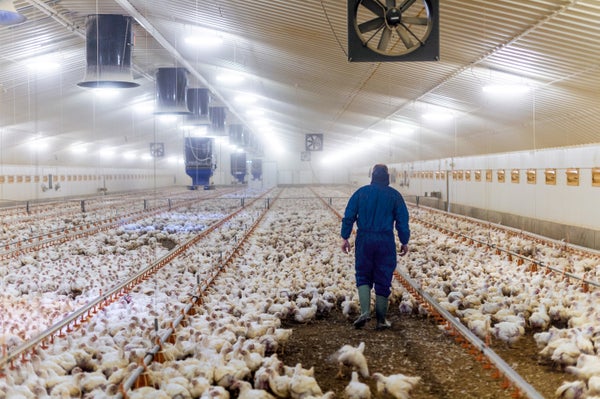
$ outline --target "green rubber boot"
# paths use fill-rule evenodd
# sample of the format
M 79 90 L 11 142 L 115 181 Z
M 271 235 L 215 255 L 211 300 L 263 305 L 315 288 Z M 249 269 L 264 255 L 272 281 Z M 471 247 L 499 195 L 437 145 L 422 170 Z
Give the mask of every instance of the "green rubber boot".
M 391 323 L 386 319 L 388 307 L 388 298 L 380 295 L 376 295 L 375 309 L 377 321 L 376 330 L 380 330 L 387 329 L 391 328 Z
M 363 327 L 366 323 L 366 322 L 370 320 L 370 306 L 371 288 L 367 285 L 362 285 L 358 287 L 359 300 L 361 309 L 361 314 L 354 322 L 354 327 L 358 329 Z

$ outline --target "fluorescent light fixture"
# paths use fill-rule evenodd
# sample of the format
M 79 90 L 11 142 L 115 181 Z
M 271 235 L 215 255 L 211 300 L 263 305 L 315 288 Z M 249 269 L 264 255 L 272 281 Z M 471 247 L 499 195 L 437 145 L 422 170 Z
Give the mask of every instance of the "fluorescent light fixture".
M 74 154 L 83 154 L 87 152 L 87 145 L 82 143 L 76 143 L 70 146 L 70 151 Z
M 258 99 L 259 98 L 255 95 L 250 93 L 242 93 L 244 94 L 240 94 L 235 97 L 235 101 L 239 104 L 246 105 L 254 104 Z
M 405 135 L 412 134 L 415 130 L 415 128 L 411 126 L 405 125 L 395 125 L 389 130 L 393 133 L 399 135 Z
M 27 62 L 27 66 L 29 70 L 37 72 L 49 72 L 57 69 L 60 67 L 60 63 L 51 57 L 37 57 Z
M 265 111 L 259 108 L 253 108 L 246 111 L 246 115 L 250 117 L 256 117 L 263 116 Z
M 135 151 L 128 151 L 123 154 L 124 159 L 128 160 L 132 160 L 137 158 L 137 153 L 136 155 Z
M 185 36 L 184 42 L 189 45 L 207 48 L 208 47 L 217 47 L 223 43 L 223 38 L 217 34 L 213 32 L 204 31 L 202 32 L 197 32 L 186 37 Z
M 483 93 L 487 93 L 495 95 L 504 95 L 502 96 L 511 95 L 509 96 L 515 95 L 519 95 L 524 94 L 530 91 L 530 87 L 526 85 L 520 84 L 489 84 L 482 87 Z
M 100 156 L 104 158 L 112 158 L 115 154 L 115 153 L 114 149 L 106 147 L 105 147 L 100 150 Z
M 436 122 L 443 122 L 451 120 L 455 117 L 454 116 L 451 112 L 445 111 L 432 111 L 425 113 L 421 116 L 425 119 L 429 121 Z
M 245 79 L 245 76 L 239 73 L 229 71 L 231 72 L 223 72 L 216 76 L 217 81 L 224 84 L 233 85 L 242 83 Z
M 42 151 L 47 149 L 49 145 L 48 140 L 49 139 L 41 136 L 38 136 L 31 141 L 31 146 L 32 150 L 37 151 Z

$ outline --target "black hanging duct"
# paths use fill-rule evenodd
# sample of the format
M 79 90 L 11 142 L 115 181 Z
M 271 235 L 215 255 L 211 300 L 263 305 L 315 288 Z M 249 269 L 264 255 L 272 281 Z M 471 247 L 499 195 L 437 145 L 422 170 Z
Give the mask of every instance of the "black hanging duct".
M 25 16 L 17 12 L 14 5 L 12 0 L 0 0 L 0 25 L 4 26 L 13 25 L 23 22 L 27 19 Z
M 187 107 L 191 113 L 186 118 L 186 122 L 190 124 L 205 125 L 210 123 L 208 115 L 209 111 L 210 93 L 209 89 L 203 88 L 189 88 L 187 91 Z
M 140 86 L 133 79 L 131 68 L 132 40 L 133 36 L 132 23 L 132 17 L 120 15 L 105 14 L 89 15 L 86 21 L 86 56 L 87 66 L 84 80 L 78 83 L 79 86 L 93 88 L 130 88 Z
M 225 131 L 226 107 L 210 107 L 209 109 L 210 129 L 213 134 L 222 135 L 226 135 Z
M 155 114 L 171 114 L 182 115 L 191 113 L 187 105 L 187 72 L 185 68 L 177 67 L 167 67 L 163 68 L 158 68 L 156 75 L 156 107 Z

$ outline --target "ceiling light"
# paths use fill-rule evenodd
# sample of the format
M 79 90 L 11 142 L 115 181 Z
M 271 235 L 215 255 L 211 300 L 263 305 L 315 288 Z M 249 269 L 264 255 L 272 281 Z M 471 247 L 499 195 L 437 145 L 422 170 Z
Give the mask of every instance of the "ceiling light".
M 132 160 L 137 158 L 137 156 L 135 152 L 133 151 L 128 151 L 123 154 L 123 157 L 128 160 Z
M 79 143 L 78 143 L 70 146 L 70 151 L 75 154 L 82 154 L 87 152 L 87 148 L 85 144 Z
M 0 25 L 12 25 L 20 23 L 26 20 L 25 16 L 17 12 L 12 1 L 13 0 L 0 0 Z
M 518 84 L 490 84 L 482 87 L 484 93 L 496 94 L 501 95 L 517 95 L 524 94 L 530 91 L 530 87 L 526 85 Z
M 254 94 L 246 93 L 239 95 L 235 97 L 235 101 L 240 104 L 245 105 L 253 104 L 259 99 Z
M 453 119 L 454 115 L 452 113 L 445 111 L 433 111 L 425 113 L 421 116 L 428 121 L 437 122 L 444 122 Z
M 46 72 L 58 69 L 61 64 L 49 57 L 38 57 L 28 62 L 27 65 L 28 69 L 38 72 Z
M 224 72 L 219 74 L 216 78 L 218 82 L 226 84 L 232 84 L 230 85 L 238 84 L 244 81 L 245 77 L 241 74 L 236 72 Z
M 114 156 L 115 152 L 113 149 L 109 148 L 104 148 L 100 150 L 100 156 L 101 156 L 105 158 L 110 158 Z
M 223 43 L 223 38 L 213 33 L 205 32 L 188 36 L 184 39 L 185 43 L 189 45 L 204 47 L 217 47 Z

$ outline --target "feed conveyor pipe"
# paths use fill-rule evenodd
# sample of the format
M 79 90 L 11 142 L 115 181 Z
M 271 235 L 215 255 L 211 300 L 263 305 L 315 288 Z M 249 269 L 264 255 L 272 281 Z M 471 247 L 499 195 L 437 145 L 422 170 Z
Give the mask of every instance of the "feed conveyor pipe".
M 200 295 L 203 295 L 223 269 L 231 262 L 247 239 L 254 231 L 268 211 L 268 207 L 263 211 L 256 219 L 237 244 L 228 258 L 216 268 L 209 278 L 203 281 L 198 287 L 198 295 L 191 296 L 191 302 L 186 305 L 179 316 L 171 323 L 171 327 L 167 329 L 157 343 L 140 362 L 140 364 L 120 386 L 119 390 L 114 399 L 127 399 L 127 391 L 134 388 L 136 383 L 142 376 L 147 367 L 151 364 L 154 359 L 158 357 L 164 343 L 168 341 L 175 332 L 176 327 L 180 324 L 185 317 L 200 300 Z M 273 202 L 279 198 L 279 194 L 273 200 Z
M 503 375 L 522 393 L 531 399 L 544 399 L 544 397 L 539 393 L 501 358 L 473 333 L 449 312 L 441 306 L 426 292 L 419 287 L 415 282 L 402 272 L 396 271 L 400 281 L 403 285 L 408 284 L 413 291 L 415 292 L 444 318 L 447 324 L 450 325 L 475 348 L 487 357 L 500 372 Z

